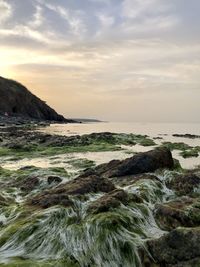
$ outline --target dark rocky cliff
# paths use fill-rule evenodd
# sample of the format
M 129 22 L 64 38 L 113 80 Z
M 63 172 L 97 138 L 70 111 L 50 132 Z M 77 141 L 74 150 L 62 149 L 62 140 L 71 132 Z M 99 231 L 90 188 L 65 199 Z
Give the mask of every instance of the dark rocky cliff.
M 6 79 L 0 76 L 0 113 L 3 114 L 7 113 L 11 116 L 18 116 L 29 117 L 34 119 L 43 120 L 55 121 L 64 122 L 74 122 L 71 120 L 67 120 L 61 115 L 60 115 L 43 101 L 34 95 L 25 87 L 21 84 L 15 81 Z

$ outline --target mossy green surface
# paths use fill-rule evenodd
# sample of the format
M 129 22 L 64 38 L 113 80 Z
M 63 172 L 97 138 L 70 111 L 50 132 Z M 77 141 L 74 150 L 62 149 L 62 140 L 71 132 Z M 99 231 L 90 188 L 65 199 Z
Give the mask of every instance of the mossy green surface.
M 87 158 L 84 158 L 80 159 L 72 159 L 66 162 L 68 163 L 74 167 L 74 168 L 78 169 L 82 169 L 91 168 L 95 166 L 95 165 L 94 161 L 86 159 Z
M 162 145 L 170 149 L 171 151 L 176 150 L 180 150 L 184 151 L 185 150 L 193 148 L 187 144 L 186 144 L 182 142 L 174 142 L 176 143 L 169 142 L 163 142 Z
M 199 150 L 195 148 L 193 148 L 189 150 L 185 150 L 180 153 L 180 155 L 184 158 L 198 157 L 199 155 Z

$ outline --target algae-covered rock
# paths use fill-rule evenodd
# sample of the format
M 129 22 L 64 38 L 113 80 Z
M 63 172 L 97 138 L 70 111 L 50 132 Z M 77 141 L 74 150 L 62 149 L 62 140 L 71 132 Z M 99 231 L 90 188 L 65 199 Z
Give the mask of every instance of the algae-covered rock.
M 95 201 L 91 203 L 91 204 L 88 209 L 89 212 L 96 213 L 105 212 L 109 210 L 110 209 L 119 207 L 121 203 L 126 204 L 127 204 L 128 200 L 128 195 L 124 190 L 120 189 L 115 189 L 117 190 L 111 191 L 111 192 L 106 194 Z
M 51 206 L 58 205 L 68 206 L 72 205 L 72 201 L 70 200 L 68 195 L 83 195 L 89 193 L 105 192 L 109 192 L 115 189 L 114 185 L 109 181 L 105 179 L 98 176 L 93 175 L 85 178 L 79 177 L 64 184 L 60 185 L 54 189 L 47 190 L 37 195 L 31 199 L 27 200 L 29 205 L 34 205 L 39 206 L 43 208 L 47 208 Z
M 195 228 L 180 228 L 176 229 L 165 235 L 157 239 L 151 240 L 147 242 L 148 249 L 152 257 L 148 266 L 157 266 L 161 267 L 164 266 L 169 267 L 169 266 L 173 267 L 182 266 L 187 267 L 191 266 L 191 262 L 194 261 L 199 262 L 200 256 L 200 228 L 199 227 Z M 188 261 L 190 265 L 186 265 Z M 153 264 L 155 260 L 155 265 Z
M 177 175 L 173 177 L 173 178 L 166 182 L 166 185 L 171 189 L 176 191 L 177 195 L 187 195 L 193 193 L 195 189 L 199 187 L 200 183 L 200 177 L 193 173 L 187 173 L 189 174 L 181 175 Z
M 27 192 L 27 193 L 32 191 L 33 190 L 39 185 L 39 181 L 38 177 L 34 177 L 36 176 L 32 177 L 28 177 L 21 182 L 20 183 L 19 185 L 21 190 Z
M 120 186 L 124 186 L 133 185 L 139 181 L 142 180 L 150 180 L 160 182 L 160 181 L 157 176 L 156 176 L 152 174 L 148 174 L 144 173 L 145 174 L 140 174 L 124 176 L 120 177 L 114 177 L 110 180 L 116 184 Z
M 37 206 L 44 209 L 57 205 L 61 205 L 65 207 L 68 207 L 73 205 L 73 203 L 70 199 L 66 193 L 59 193 L 49 192 L 47 191 L 40 194 L 29 200 L 28 201 L 27 203 L 30 205 Z
M 49 175 L 47 179 L 48 183 L 48 184 L 57 183 L 55 184 L 62 182 L 62 178 L 58 176 L 51 175 L 50 177 Z
M 168 202 L 163 204 L 157 204 L 154 212 L 155 218 L 157 222 L 161 229 L 166 230 L 171 230 L 180 226 L 187 227 L 192 227 L 199 226 L 200 224 L 200 199 L 198 198 L 181 197 L 173 201 Z
M 97 213 L 106 212 L 112 209 L 117 208 L 122 204 L 124 205 L 128 205 L 128 203 L 132 202 L 137 203 L 141 203 L 143 202 L 141 198 L 138 196 L 134 194 L 130 194 L 130 195 L 123 190 L 121 189 L 115 189 L 115 190 L 108 193 L 104 195 L 95 201 L 91 203 L 91 204 L 88 208 L 88 212 L 93 213 Z

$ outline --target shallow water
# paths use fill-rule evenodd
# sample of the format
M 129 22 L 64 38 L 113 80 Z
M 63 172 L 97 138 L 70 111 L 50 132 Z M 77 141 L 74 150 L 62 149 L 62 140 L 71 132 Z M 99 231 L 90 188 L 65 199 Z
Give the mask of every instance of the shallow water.
M 104 132 L 125 133 L 129 133 L 147 135 L 151 138 L 159 137 L 163 139 L 156 139 L 155 142 L 158 145 L 165 141 L 174 142 L 183 142 L 191 146 L 200 146 L 200 138 L 193 139 L 176 137 L 172 136 L 174 134 L 191 134 L 200 135 L 200 124 L 194 123 L 131 123 L 123 123 L 104 122 L 100 123 L 74 124 L 53 124 L 48 127 L 44 128 L 40 128 L 40 131 L 47 133 L 53 134 L 66 135 L 66 136 L 77 135 L 89 134 L 95 132 Z M 74 157 L 78 158 L 82 156 L 95 161 L 97 164 L 106 162 L 112 159 L 123 159 L 129 156 L 122 151 L 114 152 L 104 152 L 84 153 L 84 156 L 79 153 L 74 153 Z M 182 167 L 188 169 L 193 168 L 200 165 L 200 157 L 195 158 L 195 157 L 185 159 L 179 155 L 180 151 L 173 151 L 173 156 L 180 161 Z M 124 147 L 131 152 L 145 152 L 155 147 L 146 147 L 137 145 L 130 147 Z

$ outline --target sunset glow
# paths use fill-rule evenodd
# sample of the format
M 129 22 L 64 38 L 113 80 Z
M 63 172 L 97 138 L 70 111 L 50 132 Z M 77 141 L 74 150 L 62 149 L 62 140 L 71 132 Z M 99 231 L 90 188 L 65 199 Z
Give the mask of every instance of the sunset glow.
M 199 60 L 200 51 L 199 38 L 199 16 L 197 11 L 200 7 L 199 0 L 188 1 L 184 0 L 167 1 L 161 0 L 84 0 L 55 1 L 51 0 L 24 0 L 20 1 L 10 0 L 0 0 L 0 13 L 3 14 L 0 19 L 0 72 L 1 76 L 15 79 L 26 85 L 33 93 L 37 94 L 60 112 L 69 117 L 94 117 L 107 120 L 148 121 L 199 121 L 197 112 L 200 93 L 199 88 L 200 82 L 199 73 L 200 69 Z

